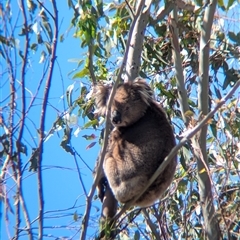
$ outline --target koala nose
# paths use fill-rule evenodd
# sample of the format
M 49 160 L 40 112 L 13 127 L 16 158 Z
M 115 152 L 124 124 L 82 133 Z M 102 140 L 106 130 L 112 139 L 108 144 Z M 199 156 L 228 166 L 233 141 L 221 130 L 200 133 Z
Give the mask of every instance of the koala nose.
M 121 123 L 121 116 L 120 112 L 119 112 L 116 110 L 112 112 L 112 122 L 116 124 Z

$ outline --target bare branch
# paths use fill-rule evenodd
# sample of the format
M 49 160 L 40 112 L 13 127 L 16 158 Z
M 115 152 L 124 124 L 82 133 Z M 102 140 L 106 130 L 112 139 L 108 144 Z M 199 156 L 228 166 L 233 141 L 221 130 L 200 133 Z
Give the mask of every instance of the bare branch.
M 157 231 L 155 224 L 154 224 L 150 218 L 149 213 L 145 210 L 147 209 L 142 209 L 143 215 L 145 216 L 146 222 L 148 226 L 151 230 L 153 235 L 154 235 L 155 238 L 153 239 L 160 240 L 161 240 L 160 235 Z
M 176 6 L 174 1 L 167 1 L 165 5 L 165 8 L 157 15 L 156 19 L 152 19 L 151 17 L 150 21 L 153 26 L 154 25 L 158 23 L 159 22 L 160 22 L 173 10 L 174 6 Z
M 82 178 L 79 167 L 78 162 L 76 158 L 76 154 L 74 151 L 74 156 L 73 154 L 75 164 L 77 169 L 78 177 L 84 193 L 85 195 L 86 196 L 87 196 L 87 192 Z
M 144 35 L 145 29 L 149 21 L 150 10 L 151 2 L 153 1 L 146 0 L 148 1 L 142 0 L 138 3 L 137 9 L 134 20 L 132 24 L 133 28 L 132 32 L 131 37 L 129 35 L 129 39 L 127 39 L 131 41 L 127 43 L 128 57 L 126 63 L 126 73 L 125 80 L 128 81 L 133 81 L 136 77 L 140 76 L 139 75 L 141 64 L 141 56 L 143 45 Z
M 7 170 L 8 164 L 11 164 L 11 169 L 12 167 L 14 181 L 17 182 L 17 170 L 14 162 L 12 158 L 13 157 L 14 149 L 13 141 L 14 133 L 14 128 L 15 102 L 16 98 L 15 91 L 16 91 L 15 84 L 15 74 L 13 66 L 13 63 L 10 57 L 8 50 L 5 46 L 6 45 L 2 45 L 2 48 L 5 55 L 9 74 L 10 90 L 10 102 L 9 107 L 10 105 L 10 111 L 8 120 L 9 124 L 8 130 L 9 136 L 9 148 L 7 154 L 7 156 L 4 163 L 5 169 L 6 170 L 3 169 L 1 176 L 2 177 L 1 181 L 4 181 L 5 175 Z M 15 230 L 15 236 L 17 240 L 19 235 L 19 234 L 18 230 L 20 226 L 20 202 L 16 200 L 15 208 L 16 218 L 15 216 L 16 221 Z M 15 196 L 18 197 L 18 191 Z
M 185 87 L 185 81 L 183 73 L 182 61 L 180 53 L 179 38 L 178 28 L 177 25 L 178 23 L 177 6 L 174 6 L 173 11 L 171 15 L 170 25 L 169 25 L 171 36 L 171 40 L 173 48 L 172 50 L 173 60 L 175 66 L 177 83 L 178 91 L 178 98 L 180 103 L 181 111 L 182 118 L 186 126 L 188 124 L 189 120 L 186 116 L 187 115 L 185 113 L 189 110 L 188 99 L 187 93 Z
M 209 239 L 220 239 L 220 231 L 217 219 L 215 215 L 215 209 L 214 209 L 210 178 L 206 171 L 201 170 L 205 168 L 204 164 L 208 166 L 207 145 L 206 141 L 207 129 L 207 125 L 204 125 L 200 131 L 198 136 L 193 141 L 201 150 L 201 155 L 195 148 L 194 152 L 197 158 L 198 174 L 198 184 L 199 188 L 200 200 L 202 205 L 202 209 L 206 234 Z M 200 112 L 205 116 L 209 111 L 209 104 L 208 106 L 209 99 L 208 95 L 209 91 L 209 66 L 210 44 L 210 38 L 212 27 L 215 10 L 216 10 L 217 0 L 212 0 L 206 7 L 203 19 L 200 42 L 199 70 L 198 97 L 198 107 Z
M 16 142 L 17 148 L 18 149 L 17 154 L 18 162 L 17 166 L 18 170 L 18 177 L 17 184 L 18 192 L 23 211 L 26 222 L 27 230 L 29 237 L 29 239 L 33 239 L 32 231 L 31 228 L 29 215 L 24 198 L 22 190 L 22 177 L 23 173 L 22 170 L 21 149 L 22 148 L 21 143 L 23 135 L 23 132 L 25 124 L 26 99 L 25 90 L 26 92 L 25 85 L 25 78 L 27 62 L 28 57 L 29 41 L 29 36 L 28 31 L 26 31 L 25 40 L 25 50 L 24 50 L 22 66 L 21 73 L 21 84 L 22 102 L 22 106 L 21 115 L 22 113 L 20 127 L 18 138 Z M 25 29 L 28 29 L 26 11 L 25 4 L 23 0 L 21 0 L 21 4 L 20 8 L 22 12 L 23 16 L 24 23 L 23 24 Z
M 42 240 L 43 234 L 43 218 L 44 204 L 43 199 L 44 199 L 43 195 L 42 178 L 42 162 L 43 146 L 43 142 L 45 137 L 44 135 L 46 116 L 47 103 L 52 80 L 53 71 L 55 63 L 56 53 L 58 38 L 58 12 L 55 0 L 52 0 L 52 4 L 54 13 L 53 20 L 54 18 L 54 34 L 52 46 L 52 54 L 51 56 L 49 70 L 45 87 L 43 100 L 42 107 L 40 125 L 40 137 L 38 149 L 39 149 L 39 157 L 37 165 L 37 177 L 38 181 L 39 213 L 39 233 L 38 238 Z

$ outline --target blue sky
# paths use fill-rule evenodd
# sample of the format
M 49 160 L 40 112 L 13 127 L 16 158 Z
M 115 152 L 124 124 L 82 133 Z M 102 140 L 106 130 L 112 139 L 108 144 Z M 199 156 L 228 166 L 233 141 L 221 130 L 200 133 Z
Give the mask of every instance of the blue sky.
M 76 229 L 72 230 L 56 227 L 56 229 L 51 228 L 51 226 L 73 226 L 79 228 L 81 221 L 73 222 L 73 215 L 76 210 L 79 215 L 85 211 L 85 196 L 78 177 L 77 168 L 73 157 L 62 149 L 60 145 L 61 138 L 64 132 L 60 131 L 49 139 L 44 145 L 43 162 L 43 182 L 44 194 L 45 212 L 50 212 L 45 215 L 45 226 L 50 227 L 45 229 L 43 233 L 55 236 L 71 237 L 76 233 Z M 49 100 L 50 105 L 47 110 L 47 119 L 46 130 L 49 131 L 58 115 L 64 112 L 65 108 L 61 97 L 65 92 L 68 86 L 74 82 L 68 74 L 77 67 L 77 63 L 73 63 L 68 59 L 82 59 L 84 53 L 81 49 L 79 39 L 73 38 L 73 29 L 67 33 L 73 13 L 67 6 L 67 1 L 58 2 L 59 20 L 60 29 L 59 36 L 64 33 L 66 34 L 64 42 L 58 43 L 57 56 L 58 63 L 55 66 Z M 32 222 L 38 215 L 37 179 L 35 174 L 26 170 L 24 174 L 23 186 L 23 190 L 30 216 Z M 30 132 L 25 131 L 24 135 L 28 148 L 28 156 L 23 160 L 26 162 L 31 154 L 31 146 L 34 147 L 34 141 L 38 142 L 38 138 L 35 126 L 39 127 L 41 103 L 43 90 L 43 86 L 33 107 L 29 113 L 26 122 Z M 101 131 L 85 130 L 79 133 L 78 137 L 72 137 L 72 145 L 92 169 L 95 164 L 95 160 L 98 154 L 99 146 L 97 143 L 92 149 L 86 150 L 86 146 L 91 142 L 85 140 L 82 135 L 94 133 L 97 137 Z M 26 77 L 26 87 L 34 93 L 42 73 L 44 63 L 39 64 L 41 50 L 37 52 L 31 52 L 29 62 L 31 62 L 31 67 L 29 65 Z M 6 224 L 11 236 L 14 232 L 15 216 L 10 213 L 8 214 L 9 220 L 5 225 L 4 209 L 3 205 L 1 209 L 2 217 L 0 239 L 9 239 L 6 230 Z M 87 192 L 89 191 L 93 180 L 91 171 L 84 165 L 78 156 L 77 160 L 80 170 Z M 9 87 L 8 80 L 6 84 L 1 80 L 0 100 L 3 101 L 9 93 Z M 99 200 L 95 200 L 93 204 L 98 208 L 93 207 L 92 215 L 101 214 L 95 210 L 100 208 Z M 19 10 L 17 4 L 12 4 L 13 21 Z M 79 92 L 80 81 L 75 82 L 74 95 L 76 98 Z M 7 193 L 10 200 L 14 195 L 14 188 L 9 188 Z M 97 221 L 94 226 L 96 227 L 88 230 L 90 235 L 97 231 Z M 17 92 L 19 108 L 21 108 L 21 94 L 19 90 Z M 7 182 L 8 187 L 15 186 L 10 177 Z M 7 67 L 1 58 L 1 72 Z M 67 211 L 60 211 L 74 206 L 75 202 L 78 207 Z M 20 41 L 20 47 L 24 44 L 23 38 L 16 36 Z M 84 124 L 83 120 L 79 118 L 78 124 L 80 127 Z M 28 104 L 31 96 L 27 91 Z M 38 227 L 37 221 L 31 226 Z M 9 100 L 1 103 L 3 107 Z M 4 133 L 1 127 L 0 136 Z M 28 239 L 26 235 L 20 239 Z M 88 81 L 83 79 L 83 84 Z M 32 34 L 32 38 L 37 37 Z M 78 238 L 79 234 L 73 238 Z M 18 34 L 18 30 L 14 33 Z
M 74 222 L 73 215 L 75 211 L 79 214 L 83 214 L 85 210 L 86 199 L 79 180 L 77 169 L 74 159 L 70 154 L 65 152 L 60 146 L 61 139 L 64 132 L 60 131 L 52 136 L 45 144 L 43 156 L 43 179 L 45 210 L 45 226 L 49 227 L 44 230 L 44 234 L 50 234 L 50 238 L 45 237 L 44 239 L 51 239 L 51 235 L 55 237 L 69 237 L 73 236 L 73 239 L 79 239 L 79 234 L 74 236 L 82 221 Z M 57 3 L 59 14 L 59 25 L 60 29 L 59 36 L 66 33 L 64 42 L 58 43 L 57 56 L 57 63 L 55 66 L 52 85 L 50 91 L 49 103 L 47 111 L 47 118 L 46 131 L 50 130 L 58 115 L 63 113 L 66 109 L 67 104 L 64 105 L 61 96 L 63 96 L 68 86 L 74 83 L 69 74 L 78 65 L 70 59 L 82 59 L 85 52 L 81 49 L 79 39 L 73 38 L 73 29 L 68 32 L 72 15 L 72 10 L 68 10 L 67 1 L 58 1 Z M 31 146 L 34 147 L 34 141 L 38 142 L 38 138 L 35 125 L 38 129 L 39 125 L 43 86 L 39 93 L 38 98 L 30 112 L 26 121 L 29 131 L 24 131 L 25 143 L 28 147 L 28 156 L 24 159 L 25 163 L 29 158 L 31 154 Z M 38 215 L 37 179 L 34 173 L 26 170 L 24 174 L 23 189 L 31 219 L 32 222 Z M 85 149 L 90 142 L 85 140 L 82 136 L 86 134 L 94 134 L 98 137 L 101 132 L 92 130 L 84 130 L 79 133 L 78 137 L 72 137 L 72 145 L 91 168 L 95 166 L 95 161 L 99 151 L 99 144 L 88 150 Z M 39 64 L 41 49 L 41 45 L 39 51 L 35 53 L 31 52 L 29 61 L 31 64 L 29 65 L 26 77 L 27 88 L 34 93 L 42 73 L 44 63 Z M 1 211 L 2 213 L 0 239 L 8 239 L 6 228 L 9 230 L 10 234 L 14 233 L 15 216 L 9 213 L 9 222 L 5 225 L 4 209 L 2 205 Z M 89 191 L 93 181 L 92 174 L 78 156 L 77 161 L 87 192 Z M 99 216 L 101 206 L 98 200 L 94 200 L 91 215 L 95 218 L 96 222 L 90 221 L 88 236 L 92 237 L 95 232 L 97 232 L 97 220 Z M 0 102 L 4 100 L 9 93 L 9 83 L 5 75 L 0 80 Z M 9 177 L 7 184 L 8 186 L 8 195 L 9 199 L 13 199 L 14 193 L 14 184 Z M 75 100 L 79 92 L 80 84 L 80 79 L 76 79 L 74 87 L 74 98 Z M 13 19 L 15 19 L 19 10 L 17 4 L 12 4 Z M 16 33 L 16 37 L 20 40 L 20 47 L 24 44 L 23 38 L 17 36 L 20 31 L 20 21 Z M 0 61 L 0 72 L 3 73 L 6 67 L 2 58 Z M 21 106 L 21 94 L 18 88 L 17 94 L 19 98 L 17 103 L 20 110 Z M 229 28 L 233 28 L 233 31 L 239 31 L 239 25 L 232 24 Z M 80 127 L 84 124 L 83 120 L 79 118 L 77 123 Z M 2 103 L 2 107 L 8 103 L 9 99 Z M 27 91 L 28 104 L 31 96 Z M 4 133 L 3 128 L 0 128 L 0 136 Z M 31 226 L 38 227 L 37 221 Z M 86 79 L 81 79 L 83 84 L 87 82 Z M 27 239 L 26 235 L 20 239 Z M 32 38 L 37 38 L 33 33 Z M 19 77 L 20 69 L 18 69 L 19 73 L 16 75 Z M 71 208 L 76 204 L 77 208 Z M 44 1 L 48 4 L 50 1 Z M 69 227 L 73 227 L 72 231 Z

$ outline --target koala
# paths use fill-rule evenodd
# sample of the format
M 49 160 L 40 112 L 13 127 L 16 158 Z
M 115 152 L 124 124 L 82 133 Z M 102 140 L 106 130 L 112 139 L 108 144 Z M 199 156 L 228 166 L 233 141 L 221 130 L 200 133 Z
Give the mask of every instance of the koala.
M 104 174 L 115 198 L 121 203 L 125 203 L 131 200 L 140 193 L 154 173 L 175 145 L 175 140 L 172 128 L 168 121 L 165 113 L 158 103 L 153 98 L 153 92 L 147 83 L 142 78 L 137 78 L 132 82 L 122 83 L 118 85 L 111 108 L 111 121 L 114 127 L 110 134 L 108 142 L 108 148 L 104 159 L 103 166 Z M 164 192 L 172 182 L 177 163 L 176 156 L 169 163 L 165 169 L 158 177 L 155 181 L 139 199 L 133 204 L 142 207 L 148 207 L 161 197 Z M 103 85 L 97 85 L 96 90 L 95 101 L 98 113 L 103 115 L 106 111 L 106 106 L 110 88 Z

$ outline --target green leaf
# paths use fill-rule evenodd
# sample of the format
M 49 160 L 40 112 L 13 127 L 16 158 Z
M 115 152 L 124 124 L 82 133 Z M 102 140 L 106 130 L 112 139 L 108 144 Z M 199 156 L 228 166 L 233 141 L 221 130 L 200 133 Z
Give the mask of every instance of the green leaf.
M 27 6 L 29 11 L 33 13 L 34 13 L 35 9 L 36 11 L 37 5 L 31 0 L 27 0 Z
M 78 216 L 77 211 L 75 211 L 73 217 L 73 219 L 76 223 L 78 220 Z
M 89 75 L 89 70 L 86 68 L 84 68 L 84 69 L 77 73 L 72 77 L 72 79 L 81 78 L 85 77 Z
M 216 95 L 218 99 L 221 99 L 222 98 L 220 90 L 215 87 L 215 84 L 214 86 L 214 90 Z
M 199 6 L 202 6 L 203 4 L 203 0 L 196 0 L 196 4 Z
M 240 45 L 240 32 L 238 32 L 237 35 L 237 44 Z
M 233 4 L 233 3 L 238 1 L 235 0 L 229 0 L 227 6 L 226 10 L 230 10 L 229 9 Z
M 104 15 L 103 8 L 103 1 L 101 0 L 96 0 L 96 5 L 99 16 L 103 17 L 102 16 Z
M 86 86 L 82 85 L 84 86 L 81 86 L 81 88 L 80 95 L 84 97 L 87 93 L 87 89 Z
M 37 34 L 37 38 L 38 44 L 42 44 L 43 42 L 43 40 L 41 34 Z
M 25 154 L 27 157 L 27 146 L 25 144 L 21 143 L 20 144 L 20 152 Z
M 88 150 L 93 147 L 96 143 L 97 142 L 93 142 L 89 144 L 86 148 L 86 150 Z
M 4 140 L 2 139 L 6 139 L 4 137 L 8 135 L 4 134 L 0 139 L 1 139 L 1 143 L 5 153 L 7 154 L 9 150 L 10 145 L 10 141 L 9 143 L 8 139 Z
M 98 125 L 98 120 L 96 119 L 93 120 L 88 122 L 84 125 L 82 129 L 84 129 Z
M 223 86 L 223 90 L 225 90 L 228 86 L 231 80 L 231 79 L 226 76 L 224 80 Z
M 216 124 L 214 121 L 211 125 L 210 123 L 210 127 L 212 131 L 214 137 L 217 138 L 217 131 Z
M 187 111 L 183 114 L 188 118 L 193 117 L 194 116 L 194 112 L 190 110 Z
M 61 146 L 64 150 L 72 155 L 74 155 L 74 152 L 70 144 L 71 135 L 72 129 L 71 129 L 68 127 L 67 126 L 65 130 L 64 128 L 64 134 L 61 144 L 60 144 Z
M 50 40 L 51 41 L 52 41 L 53 35 L 52 28 L 48 21 L 43 21 L 43 25 L 47 32 L 49 36 Z
M 60 42 L 63 42 L 65 40 L 65 36 L 66 35 L 62 34 L 60 36 Z
M 45 45 L 47 49 L 49 54 L 52 54 L 52 50 L 51 45 L 49 42 L 44 41 L 44 45 Z
M 134 234 L 134 240 L 139 240 L 140 238 L 140 233 L 137 229 Z
M 89 135 L 85 135 L 81 136 L 83 137 L 87 140 L 91 140 L 96 139 L 96 136 L 93 134 Z
M 164 24 L 159 26 L 157 24 L 155 28 L 156 33 L 160 36 L 165 36 L 167 30 L 167 26 Z
M 33 43 L 30 47 L 31 50 L 36 51 L 37 51 L 38 45 L 39 44 Z
M 66 142 L 61 142 L 60 146 L 61 144 L 61 146 L 64 150 L 72 155 L 74 155 L 74 152 L 72 148 L 69 144 L 66 144 Z
M 182 179 L 178 184 L 178 191 L 181 193 L 185 193 L 186 189 L 187 191 L 188 180 Z
M 1 35 L 0 36 L 0 42 L 8 46 L 10 46 L 10 41 L 5 37 Z
M 239 77 L 239 71 L 236 70 L 232 68 L 230 69 L 229 70 L 225 72 L 225 77 L 223 85 L 223 90 L 225 90 L 228 86 L 229 85 L 231 84 L 232 85 L 236 82 L 238 81 Z
M 166 90 L 165 86 L 161 82 L 156 84 L 157 89 L 159 89 L 163 95 L 167 96 L 169 98 L 175 98 L 175 97 L 171 92 L 171 91 Z
M 221 7 L 222 10 L 225 10 L 224 1 L 222 0 L 218 0 L 218 4 L 220 8 Z
M 37 165 L 39 158 L 39 149 L 37 148 L 33 148 L 32 151 L 32 155 L 30 159 L 30 162 L 29 171 L 33 171 L 36 172 L 37 170 Z
M 183 148 L 181 152 L 180 150 L 180 162 L 184 170 L 187 171 L 188 169 L 188 167 L 186 163 L 187 159 L 185 157 L 186 153 L 185 155 L 184 152 Z M 188 153 L 186 154 L 189 154 L 189 150 L 185 150 L 187 149 L 184 147 L 182 147 L 186 149 L 184 150 Z
M 231 41 L 236 42 L 238 41 L 238 39 L 235 33 L 230 31 L 229 30 L 228 35 Z
M 24 58 L 24 56 L 22 51 L 20 49 L 19 54 L 19 55 L 23 60 Z
M 72 84 L 69 86 L 68 87 L 66 91 L 66 95 L 68 106 L 71 107 L 72 105 L 72 93 L 74 88 L 74 84 Z

